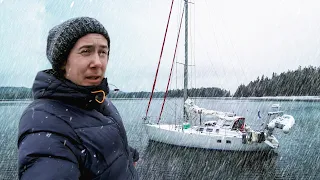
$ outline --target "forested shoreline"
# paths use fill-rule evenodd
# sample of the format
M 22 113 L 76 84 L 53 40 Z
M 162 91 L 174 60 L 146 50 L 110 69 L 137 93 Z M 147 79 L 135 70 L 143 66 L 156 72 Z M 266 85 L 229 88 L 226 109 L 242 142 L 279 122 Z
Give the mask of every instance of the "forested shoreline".
M 255 80 L 246 85 L 242 84 L 239 86 L 234 94 L 232 94 L 227 90 L 215 87 L 208 87 L 194 88 L 188 89 L 188 96 L 191 97 L 256 97 L 279 96 L 320 96 L 320 67 L 309 66 L 304 68 L 299 67 L 297 70 L 289 70 L 280 74 L 273 73 L 272 77 L 270 78 L 263 75 Z M 33 99 L 31 88 L 21 87 L 0 87 L 0 100 L 12 100 Z M 149 98 L 152 92 L 129 92 L 115 91 L 111 91 L 108 95 L 109 98 Z M 183 89 L 178 89 L 176 90 L 169 90 L 167 96 L 168 97 L 183 97 Z M 154 92 L 153 98 L 162 98 L 165 96 L 165 92 Z

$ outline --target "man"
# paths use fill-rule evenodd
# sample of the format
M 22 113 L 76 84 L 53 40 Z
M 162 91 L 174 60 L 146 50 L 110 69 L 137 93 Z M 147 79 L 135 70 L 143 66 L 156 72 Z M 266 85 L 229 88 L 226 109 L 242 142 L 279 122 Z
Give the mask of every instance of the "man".
M 19 179 L 113 179 L 139 179 L 134 164 L 139 159 L 137 151 L 128 145 L 126 134 L 120 115 L 115 107 L 106 96 L 109 91 L 107 80 L 104 76 L 109 59 L 110 45 L 110 38 L 104 26 L 95 19 L 87 17 L 80 17 L 71 19 L 50 29 L 47 41 L 47 57 L 52 65 L 52 69 L 42 71 L 37 74 L 33 86 L 34 101 L 28 106 L 22 115 L 19 126 L 19 137 L 18 142 L 19 160 Z

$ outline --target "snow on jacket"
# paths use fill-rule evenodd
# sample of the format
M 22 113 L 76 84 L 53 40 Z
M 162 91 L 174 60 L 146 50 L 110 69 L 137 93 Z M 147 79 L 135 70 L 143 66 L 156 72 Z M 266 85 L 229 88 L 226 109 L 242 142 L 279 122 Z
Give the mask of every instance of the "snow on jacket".
M 52 74 L 52 70 L 38 72 L 33 86 L 34 100 L 25 110 L 20 120 L 19 129 L 18 150 L 19 156 L 18 160 L 19 172 L 19 179 L 93 179 L 117 180 L 118 179 L 139 179 L 135 168 L 132 161 L 138 161 L 138 153 L 128 145 L 126 133 L 120 116 L 114 105 L 107 99 L 101 104 L 95 101 L 103 96 L 102 90 L 108 94 L 108 88 L 107 79 L 104 79 L 100 86 L 90 87 L 85 87 L 76 85 L 70 81 L 57 78 Z

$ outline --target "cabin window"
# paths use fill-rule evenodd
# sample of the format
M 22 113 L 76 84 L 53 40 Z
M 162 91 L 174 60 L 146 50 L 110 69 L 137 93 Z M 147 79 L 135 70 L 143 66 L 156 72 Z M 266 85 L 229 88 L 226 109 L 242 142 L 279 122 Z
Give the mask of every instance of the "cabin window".
M 231 144 L 231 141 L 230 140 L 226 140 L 226 142 L 227 144 Z
M 217 140 L 217 143 L 221 143 L 221 140 Z
M 207 128 L 206 131 L 209 132 L 213 132 L 213 129 L 209 128 Z
M 206 123 L 205 126 L 215 126 L 217 124 L 214 122 L 212 123 Z
M 245 120 L 244 118 L 239 118 L 239 119 L 235 121 L 233 125 L 232 130 L 238 130 L 242 128 L 244 126 Z

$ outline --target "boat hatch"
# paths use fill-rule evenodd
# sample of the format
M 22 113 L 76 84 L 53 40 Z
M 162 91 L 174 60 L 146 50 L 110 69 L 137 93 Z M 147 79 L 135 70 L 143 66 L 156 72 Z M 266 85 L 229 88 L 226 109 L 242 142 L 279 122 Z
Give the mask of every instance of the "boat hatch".
M 243 131 L 244 130 L 245 118 L 243 117 L 241 117 L 237 119 L 234 121 L 233 127 L 232 125 L 232 130 L 238 130 Z

